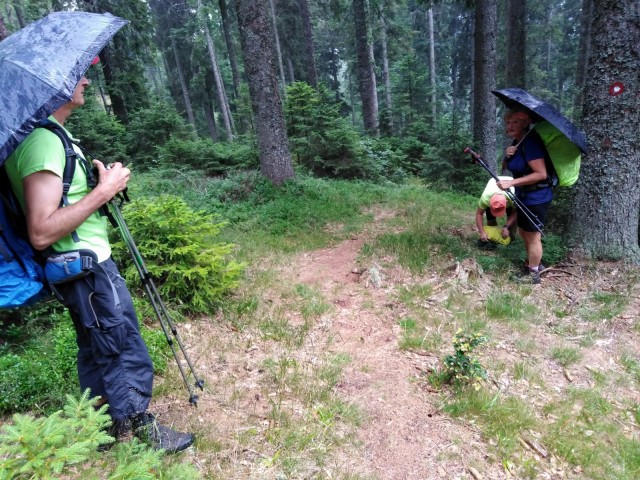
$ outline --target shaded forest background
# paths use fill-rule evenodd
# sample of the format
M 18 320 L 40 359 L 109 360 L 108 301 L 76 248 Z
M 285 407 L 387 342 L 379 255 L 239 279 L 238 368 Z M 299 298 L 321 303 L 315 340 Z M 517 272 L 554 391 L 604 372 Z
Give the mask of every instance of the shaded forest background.
M 499 159 L 507 140 L 502 133 L 501 106 L 489 92 L 494 88 L 521 87 L 552 104 L 581 126 L 594 22 L 627 20 L 623 41 L 610 40 L 612 49 L 633 43 L 638 31 L 638 7 L 632 2 L 593 2 L 589 0 L 496 1 L 284 0 L 158 0 L 121 2 L 106 0 L 64 1 L 38 0 L 4 1 L 0 34 L 6 35 L 54 10 L 76 9 L 112 13 L 131 21 L 101 53 L 101 63 L 90 70 L 96 101 L 73 117 L 71 130 L 104 159 L 125 161 L 140 171 L 169 165 L 196 169 L 212 177 L 235 169 L 258 169 L 277 184 L 293 176 L 295 170 L 325 177 L 400 182 L 417 175 L 431 186 L 477 195 L 486 181 L 486 174 L 460 153 L 471 145 L 492 162 Z M 604 247 L 602 239 L 595 239 L 586 249 L 605 258 L 637 255 L 638 195 L 624 203 L 633 212 L 630 222 L 614 225 L 626 240 L 613 248 Z M 560 191 L 556 201 L 553 228 L 562 234 L 565 227 L 580 233 L 580 225 L 571 227 L 572 191 Z M 601 192 L 596 183 L 584 189 Z

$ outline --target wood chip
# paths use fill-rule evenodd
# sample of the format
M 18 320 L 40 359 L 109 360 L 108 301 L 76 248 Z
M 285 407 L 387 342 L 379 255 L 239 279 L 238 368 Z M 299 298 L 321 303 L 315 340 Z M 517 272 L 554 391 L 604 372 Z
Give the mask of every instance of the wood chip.
M 468 467 L 468 469 L 472 476 L 477 480 L 482 480 L 483 478 L 483 477 L 476 469 L 472 467 Z
M 569 382 L 573 382 L 573 378 L 570 372 L 565 368 L 564 370 L 563 368 L 563 373 L 565 377 Z
M 534 440 L 527 438 L 522 439 L 534 450 L 538 453 L 541 457 L 546 458 L 548 457 L 548 452 L 541 446 L 536 442 Z

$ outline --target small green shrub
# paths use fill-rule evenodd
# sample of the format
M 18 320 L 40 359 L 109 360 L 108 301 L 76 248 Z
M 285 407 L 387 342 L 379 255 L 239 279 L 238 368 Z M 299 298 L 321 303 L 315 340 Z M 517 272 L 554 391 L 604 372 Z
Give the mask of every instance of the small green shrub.
M 446 356 L 444 360 L 445 365 L 444 378 L 445 383 L 451 383 L 455 385 L 473 385 L 477 391 L 480 387 L 481 381 L 487 378 L 487 372 L 477 359 L 472 357 L 471 354 L 477 347 L 486 342 L 486 337 L 479 333 L 471 334 L 465 334 L 459 329 L 454 336 L 453 345 L 455 354 Z
M 0 413 L 8 413 L 33 409 L 40 409 L 46 412 L 60 407 L 66 393 L 79 390 L 76 369 L 77 346 L 75 342 L 75 333 L 70 320 L 66 319 L 55 326 L 45 335 L 36 335 L 18 350 L 12 351 L 6 348 L 0 350 L 0 393 Z
M 73 478 L 148 479 L 194 479 L 199 477 L 194 468 L 187 464 L 163 465 L 162 452 L 153 450 L 135 440 L 118 444 L 107 453 L 95 454 L 98 446 L 114 440 L 104 431 L 111 423 L 106 404 L 96 411 L 94 407 L 95 399 L 90 401 L 88 390 L 79 400 L 69 395 L 63 408 L 46 417 L 15 414 L 11 422 L 0 428 L 0 480 Z
M 215 221 L 215 216 L 191 210 L 183 200 L 174 196 L 163 196 L 155 198 L 138 198 L 125 207 L 124 214 L 132 235 L 162 297 L 167 301 L 189 312 L 207 312 L 237 285 L 244 266 L 228 258 L 234 246 L 226 243 L 213 243 L 224 223 Z M 140 283 L 138 270 L 131 261 L 121 271 L 130 286 Z M 130 255 L 123 240 L 119 238 L 112 243 L 115 256 L 122 262 Z

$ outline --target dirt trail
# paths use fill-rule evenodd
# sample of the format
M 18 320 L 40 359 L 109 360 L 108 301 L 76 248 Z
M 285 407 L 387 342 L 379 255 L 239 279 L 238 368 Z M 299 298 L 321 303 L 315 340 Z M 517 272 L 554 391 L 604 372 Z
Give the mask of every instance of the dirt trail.
M 366 415 L 358 435 L 362 442 L 361 457 L 350 459 L 353 469 L 382 480 L 455 478 L 467 471 L 467 466 L 474 466 L 488 475 L 483 445 L 477 433 L 439 413 L 437 403 L 438 396 L 424 391 L 413 381 L 438 360 L 400 351 L 398 347 L 399 321 L 403 315 L 394 299 L 396 286 L 390 279 L 401 279 L 403 274 L 381 270 L 377 265 L 361 266 L 355 261 L 363 242 L 360 238 L 342 242 L 334 247 L 304 254 L 292 262 L 291 272 L 296 281 L 318 288 L 337 308 L 330 329 L 336 337 L 332 346 L 333 352 L 346 354 L 353 360 L 345 369 L 338 390 L 347 401 L 356 404 Z

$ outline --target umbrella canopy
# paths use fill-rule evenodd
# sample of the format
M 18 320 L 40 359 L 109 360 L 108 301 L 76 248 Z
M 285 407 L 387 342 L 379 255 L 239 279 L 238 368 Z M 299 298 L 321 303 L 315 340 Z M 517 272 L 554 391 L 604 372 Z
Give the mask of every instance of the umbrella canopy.
M 576 127 L 556 109 L 551 105 L 533 96 L 524 90 L 517 88 L 508 88 L 491 92 L 496 96 L 509 108 L 524 108 L 528 110 L 532 113 L 532 119 L 536 124 L 540 119 L 545 120 L 555 127 L 557 130 L 584 153 L 587 153 L 585 134 Z
M 40 122 L 70 100 L 75 88 L 95 57 L 112 37 L 128 21 L 110 14 L 76 12 L 55 12 L 23 28 L 0 42 L 0 165 Z

